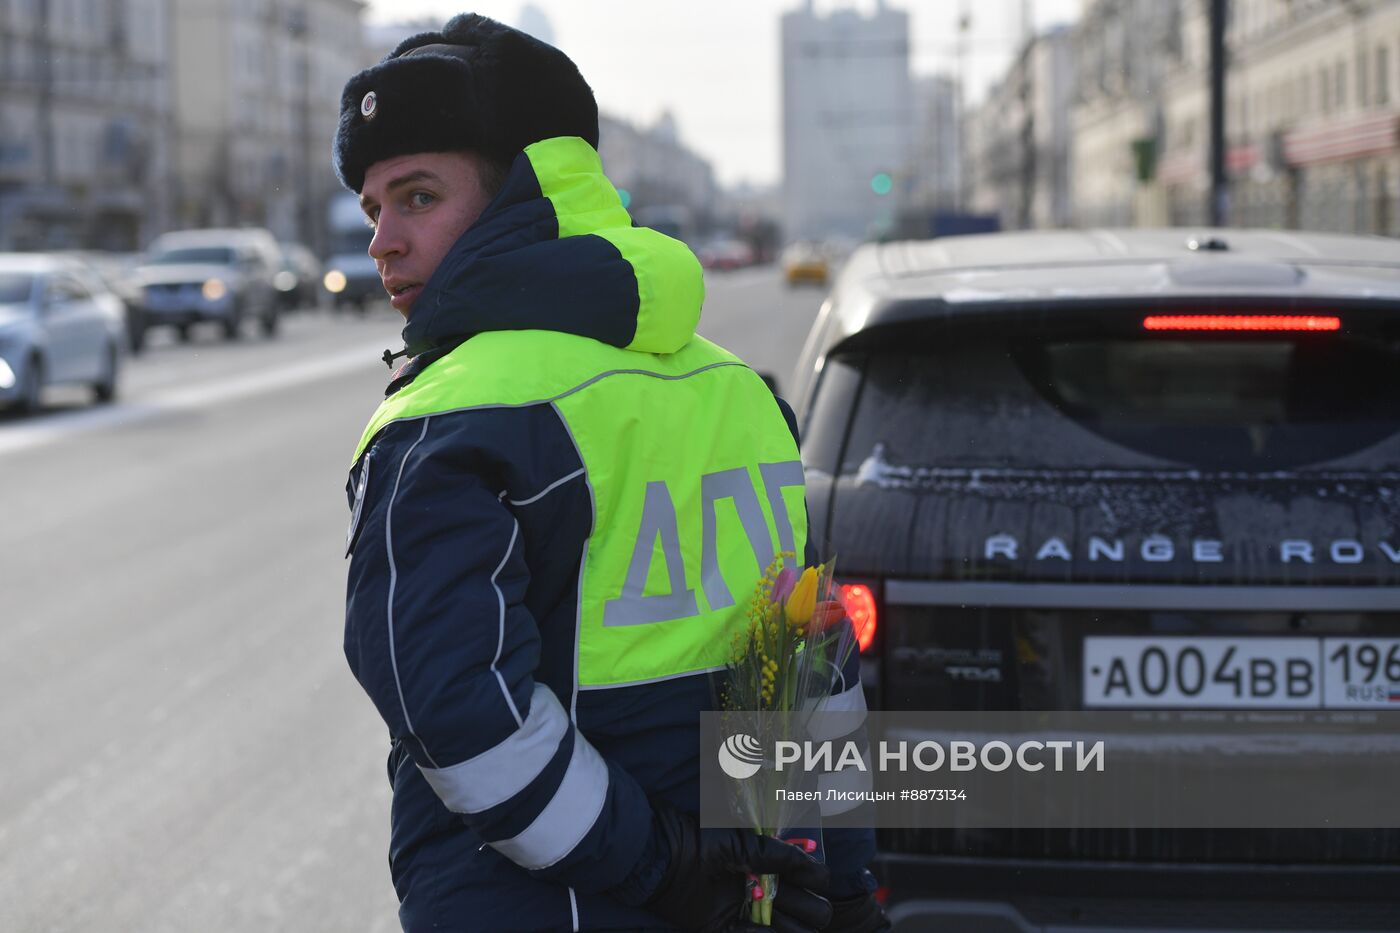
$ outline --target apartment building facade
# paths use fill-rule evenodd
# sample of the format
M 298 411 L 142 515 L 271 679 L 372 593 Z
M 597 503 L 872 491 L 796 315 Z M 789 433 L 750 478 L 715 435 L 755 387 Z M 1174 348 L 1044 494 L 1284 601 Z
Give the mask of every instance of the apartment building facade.
M 1400 236 L 1400 0 L 1231 0 L 1227 25 L 1225 170 L 1229 179 L 1228 224 Z M 1080 70 L 1073 120 L 1074 222 L 1079 225 L 1202 224 L 1208 220 L 1210 125 L 1208 4 L 1176 0 L 1094 0 L 1075 31 Z
M 283 239 L 300 239 L 319 247 L 323 242 L 327 202 L 340 189 L 331 164 L 330 149 L 338 118 L 339 97 L 345 81 L 364 65 L 362 28 L 363 0 L 181 0 L 175 23 L 175 122 L 177 129 L 176 219 L 179 226 L 264 225 Z
M 0 250 L 46 248 L 136 249 L 171 222 L 172 8 L 168 0 L 0 0 Z
M 998 216 L 1003 230 L 1067 226 L 1070 220 L 1072 192 L 1070 166 L 1071 108 L 1074 90 L 1073 33 L 1063 26 L 1027 41 L 1007 72 L 969 118 L 969 207 L 974 213 Z

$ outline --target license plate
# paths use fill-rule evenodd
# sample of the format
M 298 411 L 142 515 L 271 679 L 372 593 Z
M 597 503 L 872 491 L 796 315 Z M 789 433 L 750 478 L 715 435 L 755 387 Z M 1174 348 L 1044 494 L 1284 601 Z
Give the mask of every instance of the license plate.
M 182 310 L 192 305 L 192 295 L 187 289 L 172 290 L 147 292 L 146 300 L 147 306 L 154 309 L 165 310 Z
M 1083 644 L 1083 704 L 1085 708 L 1350 708 L 1354 709 L 1400 707 L 1400 638 L 1342 638 L 1110 637 L 1087 637 Z

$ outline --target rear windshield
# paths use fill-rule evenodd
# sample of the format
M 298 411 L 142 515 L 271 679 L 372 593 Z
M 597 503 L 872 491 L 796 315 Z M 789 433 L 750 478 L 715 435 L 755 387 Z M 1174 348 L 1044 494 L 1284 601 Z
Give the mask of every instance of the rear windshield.
M 165 250 L 151 257 L 150 262 L 156 264 L 205 264 L 230 265 L 235 262 L 236 254 L 234 250 L 223 247 L 205 247 L 201 248 L 190 247 Z
M 1016 355 L 1028 379 L 1051 404 L 1078 423 L 1116 442 L 1171 460 L 1184 443 L 1200 457 L 1243 464 L 1294 463 L 1333 458 L 1378 440 L 1395 431 L 1400 414 L 1400 353 L 1395 342 L 1327 335 L 1309 335 L 1309 339 L 1254 341 L 1100 341 L 1039 344 L 1022 348 Z
M 25 274 L 0 272 L 0 304 L 29 302 L 32 292 L 33 276 Z
M 1148 339 L 952 341 L 946 337 L 873 349 L 847 362 L 864 370 L 845 460 L 859 459 L 881 443 L 892 462 L 935 465 L 1106 466 L 1122 460 L 1115 450 L 1188 465 L 1259 470 L 1331 461 L 1374 445 L 1400 431 L 1400 343 L 1390 338 L 1309 334 L 1290 339 Z

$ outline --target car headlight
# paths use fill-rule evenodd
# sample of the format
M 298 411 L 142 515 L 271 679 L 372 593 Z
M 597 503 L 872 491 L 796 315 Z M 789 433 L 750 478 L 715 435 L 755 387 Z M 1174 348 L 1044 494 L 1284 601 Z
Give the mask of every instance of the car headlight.
M 222 300 L 227 295 L 227 285 L 220 279 L 215 278 L 207 280 L 203 285 L 202 290 L 203 297 L 208 301 L 215 302 Z
M 274 286 L 280 291 L 285 292 L 291 291 L 296 287 L 297 281 L 295 274 L 286 270 L 281 270 L 275 274 L 273 281 Z
M 344 273 L 337 269 L 332 269 L 326 273 L 323 279 L 324 287 L 333 294 L 337 294 L 345 290 L 347 283 L 347 279 Z
M 11 389 L 16 383 L 16 379 L 14 371 L 3 357 L 0 357 L 0 389 Z

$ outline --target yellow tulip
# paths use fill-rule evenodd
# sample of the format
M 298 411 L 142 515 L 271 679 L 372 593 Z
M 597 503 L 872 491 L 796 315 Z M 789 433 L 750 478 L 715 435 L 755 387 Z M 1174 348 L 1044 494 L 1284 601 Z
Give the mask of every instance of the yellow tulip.
M 810 620 L 815 609 L 818 577 L 815 567 L 808 567 L 803 572 L 788 598 L 785 607 L 789 622 L 795 626 L 805 626 Z

